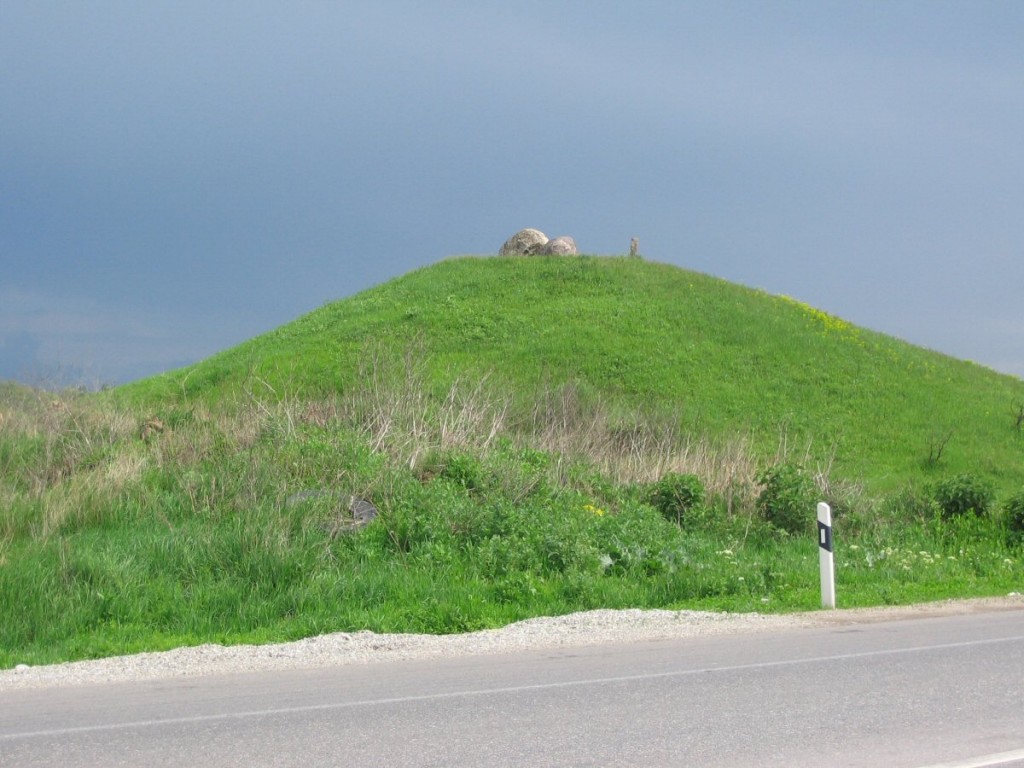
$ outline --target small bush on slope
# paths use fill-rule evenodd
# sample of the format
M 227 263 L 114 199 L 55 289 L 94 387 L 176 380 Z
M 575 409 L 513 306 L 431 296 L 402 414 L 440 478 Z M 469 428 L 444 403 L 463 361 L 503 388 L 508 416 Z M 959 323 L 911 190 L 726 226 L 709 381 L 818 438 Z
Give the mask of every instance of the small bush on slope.
M 766 520 L 780 529 L 791 534 L 805 533 L 810 530 L 814 522 L 814 514 L 817 498 L 816 488 L 813 482 L 799 465 L 789 462 L 785 462 L 765 469 L 758 475 L 757 481 L 763 487 L 757 499 L 757 508 Z

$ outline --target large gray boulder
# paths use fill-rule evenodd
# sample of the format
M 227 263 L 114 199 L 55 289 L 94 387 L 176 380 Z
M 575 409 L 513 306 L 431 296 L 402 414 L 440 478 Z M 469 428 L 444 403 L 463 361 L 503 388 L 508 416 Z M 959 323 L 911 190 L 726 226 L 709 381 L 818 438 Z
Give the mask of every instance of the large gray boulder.
M 550 240 L 542 246 L 540 253 L 546 255 L 578 255 L 577 247 L 573 238 L 569 236 L 560 236 Z
M 530 228 L 526 228 L 516 233 L 505 242 L 499 251 L 499 255 L 533 255 L 539 253 L 548 240 L 547 236 L 541 231 Z

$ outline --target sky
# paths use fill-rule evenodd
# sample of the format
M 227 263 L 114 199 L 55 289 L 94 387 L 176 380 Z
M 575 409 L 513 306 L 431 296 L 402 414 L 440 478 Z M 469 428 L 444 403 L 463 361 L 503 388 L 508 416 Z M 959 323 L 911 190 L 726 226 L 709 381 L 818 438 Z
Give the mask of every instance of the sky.
M 429 0 L 99 2 L 0 0 L 0 378 L 35 384 L 113 385 L 196 362 L 320 307 L 453 255 L 496 253 L 505 239 L 524 226 L 573 236 L 583 253 L 623 254 L 635 236 L 645 257 L 798 299 L 856 324 L 1024 378 L 1024 2 L 930 0 L 769 2 Z

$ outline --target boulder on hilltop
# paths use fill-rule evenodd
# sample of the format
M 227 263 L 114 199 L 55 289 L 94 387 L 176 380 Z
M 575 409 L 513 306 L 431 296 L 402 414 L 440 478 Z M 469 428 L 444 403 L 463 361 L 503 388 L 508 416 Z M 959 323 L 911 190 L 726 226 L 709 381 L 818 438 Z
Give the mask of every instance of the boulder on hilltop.
M 548 243 L 548 238 L 543 232 L 530 228 L 525 228 L 512 236 L 503 244 L 498 255 L 532 255 L 540 253 L 544 245 Z
M 573 238 L 569 236 L 560 236 L 550 240 L 542 246 L 540 253 L 546 255 L 578 255 L 577 247 Z

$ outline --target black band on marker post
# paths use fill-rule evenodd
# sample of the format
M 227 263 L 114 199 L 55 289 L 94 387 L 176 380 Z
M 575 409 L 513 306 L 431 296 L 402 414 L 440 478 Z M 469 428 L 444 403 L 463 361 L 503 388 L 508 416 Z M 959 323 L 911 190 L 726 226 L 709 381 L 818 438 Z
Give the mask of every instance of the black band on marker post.
M 832 527 L 818 521 L 819 543 L 820 548 L 828 552 L 833 552 L 832 533 Z

